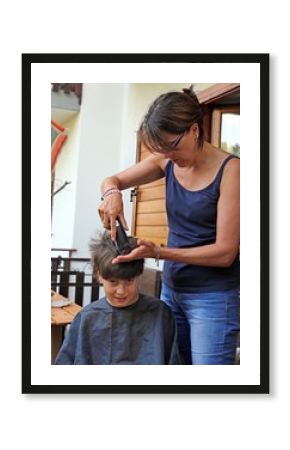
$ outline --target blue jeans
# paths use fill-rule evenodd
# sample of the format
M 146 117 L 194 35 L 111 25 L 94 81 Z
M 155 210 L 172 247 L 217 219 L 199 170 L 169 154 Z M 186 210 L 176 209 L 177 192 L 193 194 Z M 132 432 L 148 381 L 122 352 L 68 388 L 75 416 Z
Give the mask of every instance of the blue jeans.
M 239 331 L 240 305 L 240 296 L 239 289 L 205 293 L 180 293 L 163 284 L 160 298 L 167 304 L 174 313 L 177 325 L 178 333 L 179 348 L 184 360 L 185 364 L 204 365 L 231 365 L 235 364 L 235 355 L 236 351 L 237 335 Z

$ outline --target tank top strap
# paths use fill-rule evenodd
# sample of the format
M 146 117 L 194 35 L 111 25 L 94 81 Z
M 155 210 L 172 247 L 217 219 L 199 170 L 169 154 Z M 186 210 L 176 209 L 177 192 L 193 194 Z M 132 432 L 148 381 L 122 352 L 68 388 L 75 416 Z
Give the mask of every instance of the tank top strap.
M 220 167 L 217 174 L 215 179 L 214 181 L 214 185 L 218 187 L 220 186 L 221 181 L 224 169 L 224 168 L 229 161 L 234 158 L 237 159 L 239 159 L 239 157 L 235 155 L 230 155 L 226 158 L 225 158 Z

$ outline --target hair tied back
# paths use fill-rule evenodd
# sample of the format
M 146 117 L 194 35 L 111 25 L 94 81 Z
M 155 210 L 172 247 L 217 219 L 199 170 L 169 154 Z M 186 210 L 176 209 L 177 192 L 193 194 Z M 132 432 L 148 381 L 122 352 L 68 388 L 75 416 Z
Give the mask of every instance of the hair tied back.
M 191 86 L 188 88 L 184 88 L 182 89 L 183 93 L 189 96 L 195 100 L 197 100 L 196 94 L 195 93 L 193 89 L 193 85 L 189 85 Z

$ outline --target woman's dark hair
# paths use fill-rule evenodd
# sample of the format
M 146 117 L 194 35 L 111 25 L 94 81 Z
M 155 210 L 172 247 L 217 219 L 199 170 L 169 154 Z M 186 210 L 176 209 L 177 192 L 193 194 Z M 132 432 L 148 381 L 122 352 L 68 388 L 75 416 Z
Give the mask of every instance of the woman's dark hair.
M 126 279 L 135 278 L 143 273 L 144 259 L 135 260 L 130 262 L 116 264 L 112 264 L 112 260 L 119 254 L 109 233 L 107 231 L 97 239 L 92 238 L 89 243 L 89 247 L 91 254 L 91 261 L 94 274 L 98 273 L 105 279 Z M 129 242 L 133 250 L 137 245 L 137 241 L 134 237 L 129 237 Z
M 145 146 L 152 152 L 164 153 L 167 151 L 172 151 L 172 147 L 164 139 L 164 133 L 181 134 L 189 130 L 194 123 L 198 124 L 199 130 L 198 143 L 201 147 L 204 141 L 203 110 L 191 85 L 190 88 L 183 89 L 182 92 L 175 91 L 166 93 L 161 95 L 153 102 L 143 120 L 139 129 L 140 136 Z

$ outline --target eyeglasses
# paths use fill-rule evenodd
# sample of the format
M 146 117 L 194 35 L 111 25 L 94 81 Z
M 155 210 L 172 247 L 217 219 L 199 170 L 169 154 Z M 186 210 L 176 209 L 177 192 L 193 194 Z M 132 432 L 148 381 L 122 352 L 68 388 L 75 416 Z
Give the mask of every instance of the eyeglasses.
M 178 135 L 174 141 L 170 143 L 170 146 L 174 148 L 176 148 L 183 137 L 186 133 L 188 131 L 184 131 L 182 134 Z

